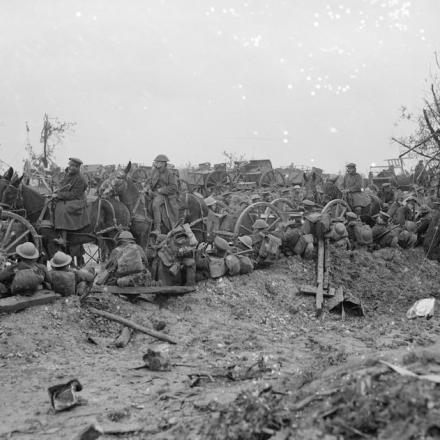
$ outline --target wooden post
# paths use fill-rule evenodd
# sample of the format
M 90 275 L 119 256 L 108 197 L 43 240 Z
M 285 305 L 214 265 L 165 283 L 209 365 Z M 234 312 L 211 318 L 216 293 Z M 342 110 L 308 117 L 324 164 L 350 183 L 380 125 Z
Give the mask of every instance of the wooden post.
M 330 240 L 326 237 L 324 244 L 324 271 L 323 288 L 327 290 L 329 287 L 330 267 Z
M 318 239 L 318 250 L 317 273 L 317 281 L 316 304 L 316 312 L 317 316 L 321 316 L 323 306 L 324 288 L 324 247 L 325 247 L 323 239 Z

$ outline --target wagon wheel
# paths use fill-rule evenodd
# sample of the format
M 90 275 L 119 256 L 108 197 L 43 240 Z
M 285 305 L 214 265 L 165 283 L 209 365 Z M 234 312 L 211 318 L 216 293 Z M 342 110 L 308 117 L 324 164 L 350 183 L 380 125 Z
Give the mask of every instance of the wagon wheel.
M 270 186 L 284 186 L 285 184 L 285 179 L 282 173 L 281 173 L 277 170 L 268 170 L 262 174 L 259 180 L 259 186 L 265 187 Z
M 253 223 L 258 219 L 264 219 L 269 225 L 268 232 L 273 231 L 282 220 L 282 214 L 277 207 L 272 204 L 265 202 L 257 202 L 246 207 L 241 213 L 236 222 L 234 229 L 234 237 L 235 241 L 239 236 L 245 235 L 249 235 L 253 233 L 252 228 Z
M 5 256 L 14 254 L 16 246 L 26 241 L 32 241 L 40 253 L 41 249 L 41 240 L 31 223 L 21 216 L 9 211 L 1 211 L 0 218 L 1 222 L 0 227 L 0 255 Z
M 341 199 L 334 199 L 327 203 L 322 210 L 322 213 L 326 213 L 329 214 L 332 219 L 340 218 L 344 216 L 346 212 L 352 211 L 351 210 L 351 209 L 347 202 Z
M 229 188 L 231 181 L 230 177 L 226 172 L 221 170 L 210 172 L 210 173 L 206 175 L 204 184 L 205 196 L 208 196 L 212 194 L 216 195 L 220 194 Z

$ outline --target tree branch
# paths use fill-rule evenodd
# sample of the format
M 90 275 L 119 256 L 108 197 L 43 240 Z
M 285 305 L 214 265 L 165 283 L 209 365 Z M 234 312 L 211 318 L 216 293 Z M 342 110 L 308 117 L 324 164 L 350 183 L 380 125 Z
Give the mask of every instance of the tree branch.
M 428 128 L 432 135 L 432 136 L 436 143 L 439 148 L 440 148 L 440 140 L 438 134 L 438 132 L 434 130 L 429 119 L 426 109 L 423 109 L 423 112 L 426 123 Z

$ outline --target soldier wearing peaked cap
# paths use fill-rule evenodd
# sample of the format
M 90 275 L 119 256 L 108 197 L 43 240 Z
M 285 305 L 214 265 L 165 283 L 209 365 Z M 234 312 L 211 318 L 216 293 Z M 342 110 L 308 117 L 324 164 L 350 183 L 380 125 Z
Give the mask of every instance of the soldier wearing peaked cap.
M 65 175 L 56 194 L 55 217 L 54 221 L 55 227 L 60 232 L 60 237 L 54 241 L 61 246 L 65 248 L 67 243 L 67 231 L 74 231 L 82 229 L 89 224 L 89 217 L 87 207 L 86 193 L 88 185 L 85 177 L 81 174 L 80 169 L 83 162 L 79 158 L 70 157 Z
M 153 232 L 158 236 L 161 232 L 161 226 L 164 220 L 168 222 L 169 229 L 173 229 L 178 220 L 179 214 L 179 209 L 177 199 L 178 186 L 176 177 L 174 173 L 168 169 L 167 164 L 169 160 L 167 156 L 163 154 L 159 154 L 155 159 L 153 163 L 154 167 L 151 179 L 151 188 L 153 199 L 152 207 L 153 211 Z
M 346 165 L 346 173 L 343 180 L 341 190 L 348 193 L 348 201 L 352 208 L 357 214 L 361 214 L 362 206 L 363 202 L 362 191 L 362 178 L 360 174 L 356 170 L 356 164 L 350 163 Z

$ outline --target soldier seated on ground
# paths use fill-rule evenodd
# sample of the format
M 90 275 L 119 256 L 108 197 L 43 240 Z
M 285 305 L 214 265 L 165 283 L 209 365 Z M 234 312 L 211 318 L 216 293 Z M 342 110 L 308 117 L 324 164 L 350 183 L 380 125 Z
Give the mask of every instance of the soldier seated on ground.
M 382 205 L 386 203 L 386 204 L 390 204 L 394 202 L 395 198 L 395 195 L 394 190 L 389 182 L 387 182 L 382 184 L 382 187 L 378 194 L 379 199 L 380 198 Z
M 417 213 L 415 218 L 417 226 L 416 232 L 417 238 L 416 246 L 422 244 L 427 230 L 432 219 L 431 210 L 428 205 L 422 205 Z
M 359 218 L 356 213 L 350 211 L 345 214 L 347 223 L 346 226 L 351 249 L 355 249 L 371 245 L 373 242 L 372 231 L 369 225 L 363 223 Z
M 152 277 L 147 267 L 147 258 L 145 252 L 140 246 L 136 244 L 133 235 L 128 231 L 122 231 L 117 238 L 117 246 L 110 254 L 109 259 L 105 267 L 108 277 L 107 279 L 100 280 L 101 284 L 117 285 L 120 287 L 151 286 Z
M 332 223 L 330 227 L 330 231 L 326 233 L 325 237 L 330 239 L 330 240 L 335 246 L 346 249 L 350 249 L 350 242 L 348 237 L 348 233 L 343 221 L 338 221 L 333 223 Z
M 87 292 L 87 290 L 93 282 L 94 278 L 94 274 L 90 271 L 86 269 L 75 270 L 70 267 L 72 261 L 72 257 L 58 250 L 50 261 L 50 264 L 52 269 L 49 274 L 53 290 L 57 293 L 59 293 L 64 296 L 68 296 L 76 294 L 81 295 Z
M 252 238 L 252 245 L 254 250 L 255 266 L 258 267 L 265 267 L 271 265 L 279 258 L 281 243 L 281 239 L 269 233 L 269 225 L 264 219 L 257 219 L 252 226 L 253 231 Z
M 194 285 L 196 281 L 196 274 L 195 245 L 191 244 L 190 238 L 186 232 L 182 230 L 166 237 L 159 245 L 156 256 L 153 262 L 153 272 L 157 281 L 163 285 Z
M 263 191 L 261 194 L 262 200 L 260 200 L 267 203 L 271 203 L 271 202 L 273 199 L 273 194 L 269 191 Z
M 38 263 L 39 253 L 33 242 L 26 242 L 16 247 L 16 254 L 19 260 L 0 271 L 0 296 L 6 296 L 13 294 L 22 294 L 27 295 L 32 294 L 44 287 L 50 290 L 50 280 L 47 269 L 44 265 Z
M 414 220 L 416 214 L 415 209 L 417 200 L 413 198 L 408 198 L 397 208 L 392 216 L 393 223 L 398 224 L 404 226 L 405 222 Z
M 381 248 L 387 247 L 391 247 L 395 248 L 398 247 L 398 238 L 396 229 L 391 227 L 389 223 L 390 215 L 382 211 L 374 217 L 376 222 L 372 229 L 373 240 L 376 245 Z

